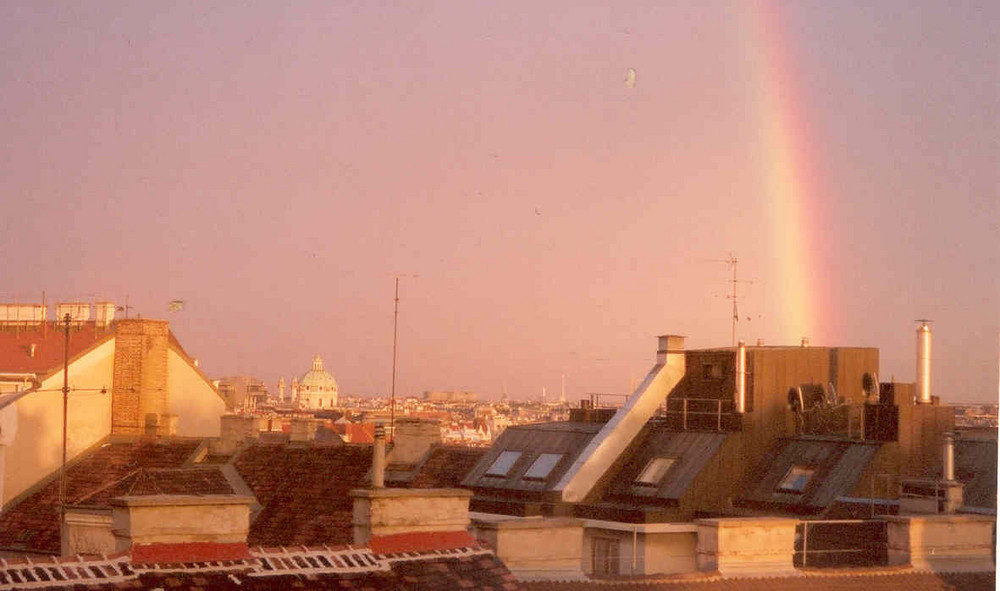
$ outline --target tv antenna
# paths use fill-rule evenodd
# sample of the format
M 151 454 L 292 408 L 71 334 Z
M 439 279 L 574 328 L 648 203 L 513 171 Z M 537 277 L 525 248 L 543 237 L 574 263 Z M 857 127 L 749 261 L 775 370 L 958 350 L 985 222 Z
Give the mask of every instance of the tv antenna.
M 731 285 L 731 293 L 726 296 L 732 303 L 732 346 L 736 346 L 736 327 L 739 320 L 739 316 L 738 303 L 743 296 L 738 292 L 738 284 L 752 284 L 753 280 L 740 280 L 737 275 L 738 259 L 733 253 L 729 253 L 728 259 L 711 259 L 710 262 L 719 262 L 727 264 L 732 270 L 732 278 L 727 280 Z

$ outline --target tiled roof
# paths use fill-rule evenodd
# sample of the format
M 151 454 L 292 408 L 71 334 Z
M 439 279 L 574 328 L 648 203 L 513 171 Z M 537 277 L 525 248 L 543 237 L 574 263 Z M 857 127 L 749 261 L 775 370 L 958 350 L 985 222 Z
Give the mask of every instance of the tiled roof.
M 983 591 L 995 589 L 995 573 L 926 573 L 909 571 L 905 572 L 861 573 L 840 572 L 827 574 L 799 573 L 793 576 L 778 577 L 731 578 L 709 577 L 681 577 L 674 579 L 644 579 L 636 580 L 616 579 L 582 582 L 521 582 L 524 591 L 703 591 L 815 591 L 819 590 L 844 591 Z
M 489 450 L 485 448 L 481 448 L 452 445 L 434 445 L 425 459 L 419 467 L 413 479 L 411 486 L 415 488 L 454 488 L 459 486 L 463 479 Z
M 40 326 L 27 329 L 16 330 L 10 327 L 4 327 L 0 332 L 0 372 L 47 374 L 54 370 L 59 370 L 64 362 L 65 335 L 63 328 L 50 322 L 44 329 Z M 104 340 L 113 337 L 113 328 L 97 328 L 93 322 L 71 326 L 69 352 L 70 360 Z M 34 357 L 30 355 L 30 346 L 35 345 Z
M 175 479 L 177 484 L 164 484 L 172 478 L 159 478 L 155 476 L 139 476 L 142 472 L 181 467 L 200 445 L 200 440 L 180 439 L 165 439 L 154 441 L 136 441 L 108 442 L 82 456 L 68 466 L 66 478 L 66 499 L 68 504 L 105 502 L 106 491 L 134 485 L 144 490 L 151 486 L 171 486 L 173 491 L 180 492 L 185 484 L 196 484 L 200 487 L 219 484 L 212 476 L 207 485 L 203 474 Z M 50 479 L 9 505 L 0 516 L 0 548 L 58 554 L 60 548 L 58 518 L 59 478 L 55 473 Z
M 368 549 L 340 548 L 257 549 L 244 559 L 178 563 L 140 563 L 127 554 L 83 560 L 50 559 L 42 561 L 13 563 L 0 562 L 0 591 L 27 589 L 57 590 L 168 589 L 172 591 L 249 591 L 280 589 L 300 589 L 306 591 L 325 589 L 428 591 L 463 589 L 474 591 L 517 591 L 522 588 L 491 551 L 478 547 L 463 546 L 436 551 L 377 554 Z
M 153 469 L 139 468 L 107 486 L 74 500 L 72 504 L 107 506 L 112 498 L 126 495 L 140 496 L 166 494 L 171 495 L 223 495 L 236 493 L 217 465 L 203 467 L 171 469 Z
M 351 489 L 367 487 L 366 477 L 371 465 L 371 447 L 344 444 L 335 446 L 309 445 L 298 446 L 258 444 L 241 451 L 233 464 L 261 505 L 261 510 L 251 525 L 248 540 L 253 546 L 281 546 L 327 544 L 349 544 L 352 540 L 352 520 L 353 502 L 348 493 Z

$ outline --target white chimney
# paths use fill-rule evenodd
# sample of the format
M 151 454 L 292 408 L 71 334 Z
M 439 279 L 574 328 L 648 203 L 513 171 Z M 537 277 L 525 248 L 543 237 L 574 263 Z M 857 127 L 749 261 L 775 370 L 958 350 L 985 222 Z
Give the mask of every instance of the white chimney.
M 741 339 L 738 344 L 736 360 L 736 395 L 735 408 L 736 412 L 741 414 L 745 412 L 746 402 L 746 347 L 745 342 Z
M 955 480 L 954 461 L 954 442 L 953 435 L 950 431 L 944 434 L 943 451 L 943 479 L 947 481 L 951 481 Z
M 929 320 L 918 320 L 922 324 L 917 330 L 917 365 L 916 370 L 917 374 L 916 379 L 917 398 L 919 404 L 931 404 L 931 330 L 928 324 Z

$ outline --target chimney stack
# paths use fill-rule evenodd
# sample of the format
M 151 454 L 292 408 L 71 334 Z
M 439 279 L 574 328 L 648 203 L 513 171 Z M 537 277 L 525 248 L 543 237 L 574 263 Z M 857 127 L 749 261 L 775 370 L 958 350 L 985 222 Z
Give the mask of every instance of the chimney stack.
M 385 448 L 386 446 L 384 425 L 376 424 L 374 432 L 374 438 L 372 468 L 372 488 L 379 489 L 384 488 L 384 479 L 386 460 Z
M 931 395 L 931 330 L 928 324 L 931 320 L 920 319 L 921 325 L 917 330 L 917 360 L 916 375 L 917 401 L 920 404 L 931 404 L 932 400 Z
M 950 431 L 944 434 L 943 447 L 943 464 L 942 469 L 943 479 L 946 481 L 955 481 L 954 458 L 954 440 L 953 435 Z

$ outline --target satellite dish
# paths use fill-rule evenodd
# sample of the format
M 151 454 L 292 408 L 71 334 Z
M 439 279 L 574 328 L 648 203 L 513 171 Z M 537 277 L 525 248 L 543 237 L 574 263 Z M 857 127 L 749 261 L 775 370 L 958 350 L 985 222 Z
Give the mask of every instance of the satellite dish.
M 8 404 L 6 407 L 0 408 L 0 445 L 9 445 L 13 443 L 17 432 L 17 410 L 15 404 Z
M 862 377 L 862 388 L 866 396 L 870 396 L 874 392 L 876 388 L 877 382 L 873 375 L 867 372 L 865 372 Z

